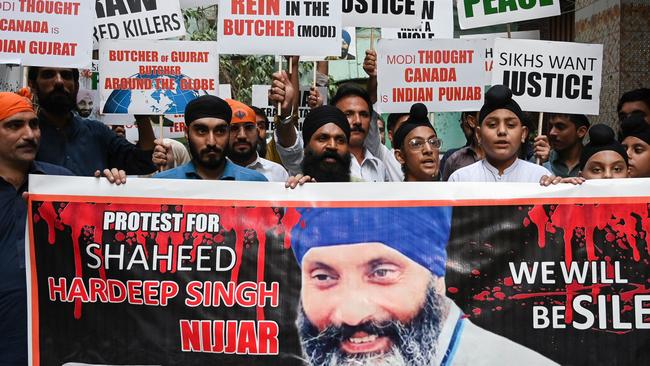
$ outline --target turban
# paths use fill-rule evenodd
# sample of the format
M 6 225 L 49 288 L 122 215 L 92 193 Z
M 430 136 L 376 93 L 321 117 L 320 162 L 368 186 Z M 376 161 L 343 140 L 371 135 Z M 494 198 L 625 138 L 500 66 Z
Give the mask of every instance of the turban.
M 256 115 L 254 110 L 245 104 L 235 100 L 231 99 L 226 99 L 226 101 L 232 110 L 232 114 L 231 123 L 245 123 L 249 122 L 252 123 L 256 123 Z
M 304 142 L 304 146 L 307 146 L 314 133 L 321 127 L 329 123 L 333 123 L 342 129 L 348 141 L 349 141 L 351 130 L 347 117 L 336 107 L 329 105 L 323 105 L 312 110 L 304 119 L 302 133 Z
M 623 145 L 616 141 L 614 131 L 609 126 L 602 124 L 597 124 L 590 128 L 589 133 L 590 141 L 583 149 L 580 160 L 580 169 L 583 170 L 586 164 L 591 157 L 597 153 L 603 151 L 613 151 L 621 155 L 627 164 L 628 162 L 628 158 L 626 150 Z
M 514 113 L 519 119 L 522 125 L 526 119 L 525 118 L 523 112 L 520 107 L 512 98 L 512 91 L 507 87 L 503 85 L 493 85 L 487 92 L 485 96 L 485 102 L 479 113 L 479 124 L 482 124 L 483 120 L 492 112 L 499 109 L 506 109 Z
M 86 89 L 79 89 L 77 96 L 77 102 L 78 102 L 85 99 L 85 100 L 89 100 L 94 102 L 94 96 L 93 91 Z
M 646 123 L 643 114 L 639 113 L 633 113 L 631 116 L 623 120 L 621 124 L 622 136 L 623 140 L 627 137 L 634 137 L 638 138 L 643 141 L 647 144 L 650 144 L 650 125 Z
M 190 123 L 201 118 L 217 118 L 225 120 L 229 124 L 232 117 L 232 112 L 231 108 L 226 101 L 218 97 L 210 95 L 203 95 L 191 101 L 186 105 L 185 112 L 185 122 L 188 127 Z
M 427 269 L 433 274 L 439 277 L 445 276 L 446 246 L 450 235 L 452 207 L 404 207 L 402 208 L 301 208 L 297 209 L 301 215 L 300 221 L 296 224 L 291 233 L 291 245 L 300 266 L 305 255 L 311 248 L 363 243 L 379 242 L 399 252 Z
M 404 140 L 409 133 L 415 128 L 423 126 L 428 127 L 435 131 L 428 118 L 428 113 L 427 109 L 425 105 L 421 103 L 417 103 L 411 106 L 409 117 L 397 130 L 395 133 L 393 140 L 394 147 L 397 149 L 401 149 L 404 144 Z
M 343 28 L 342 33 L 342 38 L 345 43 L 349 45 L 351 42 L 351 37 L 349 33 L 345 30 Z
M 0 120 L 4 120 L 18 113 L 23 112 L 34 112 L 33 106 L 29 98 L 30 96 L 28 90 L 22 89 L 19 94 L 11 92 L 0 92 Z

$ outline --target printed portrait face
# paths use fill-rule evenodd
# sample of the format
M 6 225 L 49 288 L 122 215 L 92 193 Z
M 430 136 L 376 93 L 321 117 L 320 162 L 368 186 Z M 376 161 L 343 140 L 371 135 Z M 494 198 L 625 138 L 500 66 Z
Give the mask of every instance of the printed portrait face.
M 302 307 L 298 322 L 304 349 L 312 365 L 429 365 L 435 354 L 435 346 L 442 318 L 442 297 L 436 289 L 439 280 L 425 268 L 398 251 L 381 243 L 374 242 L 311 248 L 304 257 L 302 264 Z
M 94 98 L 92 92 L 88 90 L 80 89 L 77 95 L 77 109 L 80 116 L 84 118 L 88 118 L 92 114 L 94 107 Z

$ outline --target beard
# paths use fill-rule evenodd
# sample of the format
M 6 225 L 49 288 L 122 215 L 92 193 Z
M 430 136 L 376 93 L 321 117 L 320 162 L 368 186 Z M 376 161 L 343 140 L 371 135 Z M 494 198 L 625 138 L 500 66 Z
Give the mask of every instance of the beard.
M 345 156 L 340 156 L 338 153 L 330 151 L 326 151 L 321 154 L 318 154 L 308 147 L 304 149 L 305 154 L 301 165 L 302 171 L 304 175 L 308 175 L 313 178 L 318 182 L 349 182 L 350 178 L 350 166 L 351 158 L 350 154 L 345 154 Z M 324 161 L 328 158 L 336 159 L 334 163 Z
M 228 157 L 234 162 L 239 164 L 247 162 L 254 157 L 257 152 L 257 147 L 250 144 L 247 142 L 249 148 L 243 151 L 239 151 L 233 147 L 230 147 L 228 151 Z M 240 143 L 238 140 L 234 143 Z
M 37 93 L 38 101 L 41 108 L 52 114 L 61 116 L 69 113 L 76 107 L 76 96 L 68 92 L 62 87 L 55 87 L 49 94 Z
M 395 320 L 376 322 L 368 322 L 355 326 L 344 325 L 340 326 L 331 326 L 320 332 L 307 317 L 301 303 L 297 323 L 304 353 L 310 365 L 318 366 L 427 366 L 435 362 L 437 340 L 441 330 L 445 303 L 444 297 L 436 292 L 434 285 L 430 284 L 426 296 L 425 302 L 421 310 L 409 323 L 405 324 Z M 389 338 L 392 342 L 392 346 L 385 352 L 368 354 L 347 354 L 341 350 L 341 342 L 357 332 L 364 332 L 370 335 L 384 336 Z
M 228 151 L 227 146 L 223 149 L 216 146 L 207 146 L 203 149 L 200 152 L 188 137 L 188 144 L 190 153 L 192 157 L 192 160 L 195 164 L 207 169 L 216 169 L 222 166 L 225 162 L 225 157 Z M 211 158 L 206 155 L 212 152 L 215 152 L 218 156 L 214 158 Z

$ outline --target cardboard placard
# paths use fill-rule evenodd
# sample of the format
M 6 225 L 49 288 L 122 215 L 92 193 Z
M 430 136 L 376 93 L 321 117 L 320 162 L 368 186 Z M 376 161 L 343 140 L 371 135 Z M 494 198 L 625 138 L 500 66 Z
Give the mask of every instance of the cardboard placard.
M 411 105 L 418 102 L 424 103 L 430 112 L 471 111 L 480 109 L 483 103 L 484 57 L 485 40 L 448 40 L 444 39 L 416 40 L 390 40 L 380 39 L 377 45 L 378 62 L 377 66 L 378 78 L 378 94 L 379 110 L 384 113 L 409 112 Z
M 101 109 L 102 113 L 134 114 L 182 114 L 188 102 L 201 95 L 208 94 L 216 95 L 218 91 L 218 56 L 215 42 L 170 41 L 120 40 L 103 40 L 100 44 L 100 79 L 99 84 Z
M 94 16 L 94 12 L 91 1 L 76 1 L 58 0 L 54 1 L 30 0 L 9 0 L 0 2 L 0 64 L 14 64 L 18 63 L 27 66 L 42 66 L 80 68 L 89 64 L 92 57 L 92 40 L 91 36 Z
M 183 15 L 178 0 L 150 0 L 146 1 L 108 0 L 96 0 L 96 19 L 94 33 L 94 47 L 98 48 L 98 42 L 102 39 L 161 39 L 182 36 L 186 33 Z
M 508 34 L 506 31 L 501 33 L 490 33 L 482 34 L 462 35 L 458 38 L 465 39 L 488 39 L 488 47 L 485 51 L 485 68 L 486 74 L 485 85 L 490 85 L 492 80 L 493 58 L 493 46 L 495 38 L 507 38 Z M 509 33 L 512 39 L 531 39 L 540 40 L 540 34 L 539 30 L 534 30 L 532 31 L 517 31 Z
M 422 13 L 422 0 L 343 0 L 343 26 L 368 27 L 418 27 L 420 24 L 420 16 Z
M 381 37 L 388 39 L 412 39 L 417 38 L 421 39 L 440 38 L 453 38 L 453 28 L 454 24 L 453 9 L 453 3 L 448 0 L 424 0 L 423 3 L 421 21 L 420 27 L 414 28 L 381 28 Z
M 459 22 L 461 29 L 466 29 L 482 27 L 491 25 L 502 24 L 554 16 L 560 15 L 560 0 L 457 0 L 457 5 Z
M 229 54 L 268 55 L 330 56 L 339 54 L 341 50 L 341 2 L 337 0 L 318 0 L 314 1 L 298 0 L 224 0 L 220 3 L 218 15 L 218 28 L 219 52 Z
M 599 114 L 599 106 L 602 74 L 603 46 L 599 44 L 590 44 L 527 40 L 520 40 L 497 38 L 494 45 L 494 65 L 491 85 L 502 84 L 511 88 L 514 98 L 525 111 L 571 113 L 595 115 Z

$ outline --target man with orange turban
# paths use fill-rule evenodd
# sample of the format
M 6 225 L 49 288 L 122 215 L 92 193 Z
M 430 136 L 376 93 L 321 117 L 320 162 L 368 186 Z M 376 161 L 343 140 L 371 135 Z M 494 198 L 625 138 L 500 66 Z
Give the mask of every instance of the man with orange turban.
M 25 268 L 25 227 L 27 206 L 23 196 L 27 190 L 27 179 L 29 174 L 73 175 L 65 168 L 50 164 L 35 161 L 41 135 L 38 120 L 29 97 L 29 92 L 25 89 L 19 94 L 7 92 L 0 92 L 0 279 L 0 352 L 2 364 L 18 365 L 27 364 L 27 306 Z

